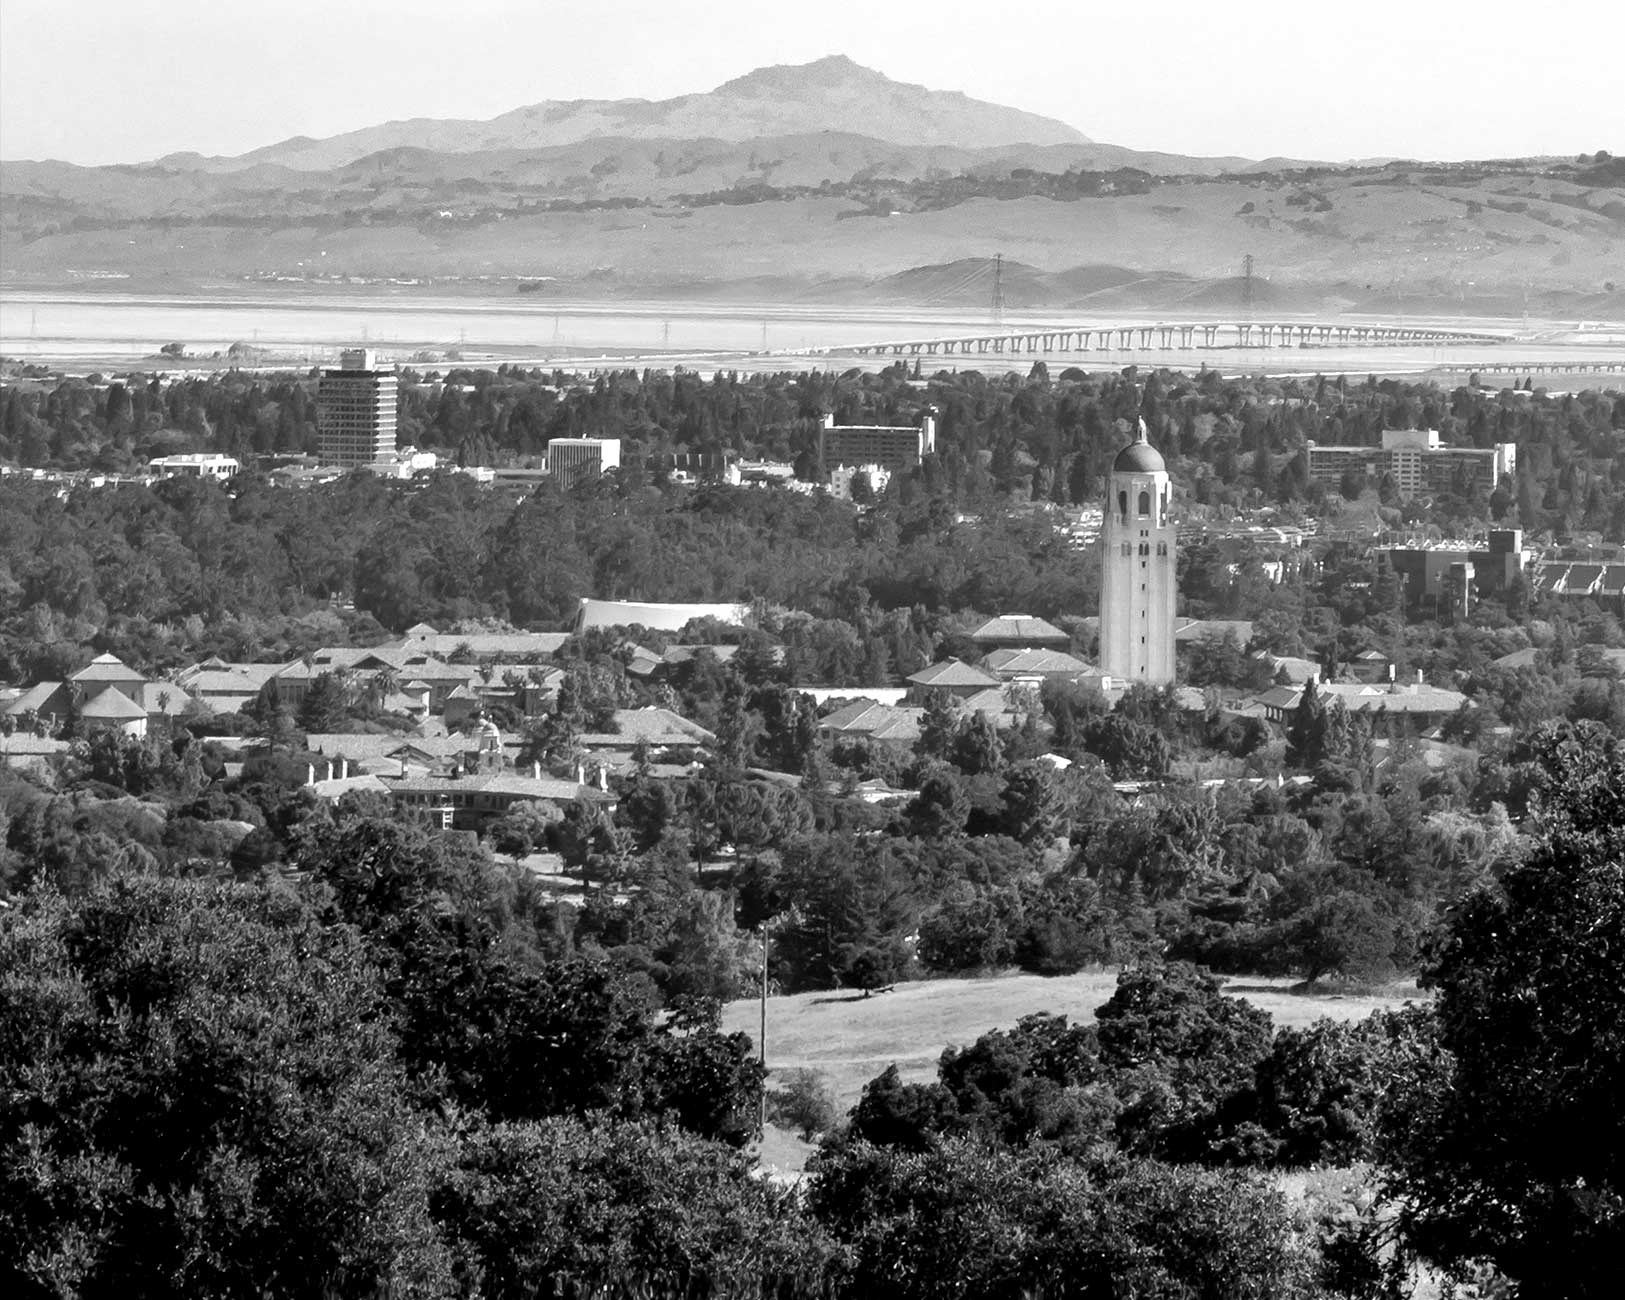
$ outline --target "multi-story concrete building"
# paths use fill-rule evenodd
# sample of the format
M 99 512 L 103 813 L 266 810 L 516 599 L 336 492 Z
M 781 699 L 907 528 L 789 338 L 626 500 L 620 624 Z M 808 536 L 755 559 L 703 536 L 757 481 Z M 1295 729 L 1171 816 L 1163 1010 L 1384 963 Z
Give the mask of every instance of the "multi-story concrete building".
M 1448 597 L 1452 608 L 1464 614 L 1474 593 L 1504 592 L 1524 570 L 1526 566 L 1522 529 L 1491 529 L 1486 543 L 1445 542 L 1422 546 L 1394 546 L 1382 553 L 1391 569 L 1402 579 L 1407 602 L 1413 605 Z
M 547 444 L 547 466 L 550 475 L 563 484 L 569 485 L 601 476 L 606 470 L 619 468 L 621 464 L 621 439 L 553 438 Z
M 889 471 L 905 470 L 918 465 L 924 456 L 935 452 L 936 408 L 927 408 L 918 426 L 835 425 L 833 414 L 825 414 L 819 440 L 819 456 L 826 471 L 832 471 L 840 466 L 880 466 Z
M 342 351 L 340 368 L 323 371 L 318 390 L 319 457 L 323 464 L 348 467 L 366 466 L 391 459 L 395 455 L 398 396 L 397 378 L 393 370 L 379 369 L 374 353 L 366 348 Z
M 1437 430 L 1384 430 L 1379 447 L 1342 445 L 1322 446 L 1308 442 L 1309 477 L 1333 490 L 1341 486 L 1350 471 L 1362 479 L 1378 480 L 1391 474 L 1401 498 L 1466 490 L 1494 490 L 1502 477 L 1516 472 L 1516 444 L 1504 443 L 1488 448 L 1446 447 Z
M 1171 484 L 1162 456 L 1149 444 L 1143 420 L 1136 440 L 1119 453 L 1111 470 L 1101 536 L 1102 558 L 1099 657 L 1100 671 L 1117 682 L 1171 685 L 1175 676 L 1175 622 L 1177 526 L 1171 521 Z

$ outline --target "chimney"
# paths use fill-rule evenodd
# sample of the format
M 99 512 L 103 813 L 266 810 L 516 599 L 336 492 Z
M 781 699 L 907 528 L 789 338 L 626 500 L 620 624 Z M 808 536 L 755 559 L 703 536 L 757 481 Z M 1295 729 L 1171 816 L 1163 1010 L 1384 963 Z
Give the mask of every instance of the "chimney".
M 533 761 L 530 766 L 531 770 L 530 776 L 534 780 L 540 780 L 542 775 L 540 761 Z
M 596 782 L 597 788 L 601 791 L 607 792 L 607 767 L 601 763 L 597 768 L 596 773 Z
M 306 763 L 307 770 L 306 785 L 314 785 L 316 781 L 316 770 L 313 763 Z
M 400 777 L 404 779 L 407 775 L 407 762 L 404 756 L 399 760 L 400 766 Z
M 1416 673 L 1416 684 L 1419 686 L 1423 684 L 1423 672 L 1421 668 L 1417 668 Z
M 334 763 L 329 759 L 324 763 L 324 780 L 329 780 L 333 779 L 334 773 Z
M 585 780 L 585 771 L 584 766 L 581 762 L 577 762 L 574 766 L 573 772 L 574 776 L 574 780 L 576 784 L 583 784 Z
M 338 768 L 337 775 L 339 779 L 343 780 L 348 778 L 348 763 L 347 758 L 341 756 L 338 761 Z

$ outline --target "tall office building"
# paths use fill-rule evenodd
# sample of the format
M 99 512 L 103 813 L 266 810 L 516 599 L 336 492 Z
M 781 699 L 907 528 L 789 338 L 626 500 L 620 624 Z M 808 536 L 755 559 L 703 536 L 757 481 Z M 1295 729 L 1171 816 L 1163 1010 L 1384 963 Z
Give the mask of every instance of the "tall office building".
M 1143 420 L 1136 440 L 1119 453 L 1113 465 L 1103 511 L 1099 665 L 1114 680 L 1153 685 L 1172 684 L 1175 674 L 1176 528 L 1170 519 L 1171 487 L 1163 458 L 1148 442 Z
M 319 456 L 323 464 L 343 466 L 367 466 L 392 458 L 396 451 L 398 389 L 395 371 L 378 368 L 374 354 L 370 349 L 352 349 L 341 352 L 341 368 L 324 370 L 318 389 Z

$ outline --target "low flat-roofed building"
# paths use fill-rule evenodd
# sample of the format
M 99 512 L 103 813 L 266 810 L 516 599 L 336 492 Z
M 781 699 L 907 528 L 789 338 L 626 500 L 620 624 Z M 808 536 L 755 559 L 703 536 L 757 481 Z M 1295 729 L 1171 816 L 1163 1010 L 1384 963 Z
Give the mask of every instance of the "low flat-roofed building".
M 203 453 L 186 453 L 152 458 L 148 463 L 149 472 L 167 477 L 195 477 L 221 481 L 229 479 L 240 472 L 241 464 L 236 458 L 219 454 Z
M 640 626 L 654 630 L 679 632 L 695 619 L 710 618 L 731 626 L 745 626 L 750 614 L 749 605 L 729 603 L 677 603 L 614 601 L 582 598 L 572 625 L 572 633 L 578 633 L 597 627 L 619 627 Z

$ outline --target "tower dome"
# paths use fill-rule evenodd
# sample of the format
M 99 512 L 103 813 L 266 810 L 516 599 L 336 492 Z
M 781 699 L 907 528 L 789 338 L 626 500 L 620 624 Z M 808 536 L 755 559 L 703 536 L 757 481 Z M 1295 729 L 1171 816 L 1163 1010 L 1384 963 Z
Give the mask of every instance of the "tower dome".
M 1135 440 L 1119 452 L 1113 464 L 1113 473 L 1127 473 L 1166 472 L 1166 466 L 1163 458 L 1148 441 L 1145 423 L 1141 419 Z

